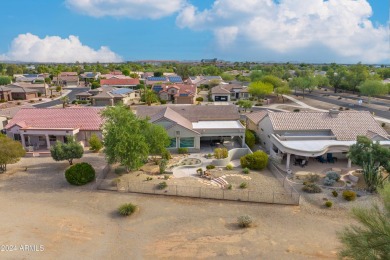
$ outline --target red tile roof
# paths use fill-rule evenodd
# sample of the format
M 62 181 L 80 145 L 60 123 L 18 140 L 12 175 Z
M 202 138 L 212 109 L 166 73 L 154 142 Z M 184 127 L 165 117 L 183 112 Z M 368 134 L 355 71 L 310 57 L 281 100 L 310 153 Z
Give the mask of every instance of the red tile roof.
M 103 85 L 120 86 L 126 86 L 124 85 L 134 86 L 140 84 L 139 79 L 135 79 L 131 78 L 129 79 L 125 79 L 112 78 L 108 79 L 102 79 L 101 78 L 100 83 L 103 87 Z
M 63 128 L 70 128 L 84 130 L 99 130 L 103 120 L 100 114 L 101 108 L 65 108 L 67 109 L 59 108 L 24 108 L 19 110 L 9 122 L 5 128 L 8 129 L 16 124 L 21 126 L 26 129 L 31 128 L 46 128 L 50 129 Z

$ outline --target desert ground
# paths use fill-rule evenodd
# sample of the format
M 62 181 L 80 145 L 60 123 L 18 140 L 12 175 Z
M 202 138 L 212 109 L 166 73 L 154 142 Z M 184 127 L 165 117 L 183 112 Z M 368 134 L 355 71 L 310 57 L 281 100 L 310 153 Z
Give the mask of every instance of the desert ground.
M 81 187 L 75 187 L 68 184 L 64 177 L 64 171 L 68 166 L 67 162 L 55 162 L 50 158 L 24 158 L 16 164 L 9 165 L 9 171 L 0 175 L 0 202 L 2 206 L 0 217 L 0 245 L 42 245 L 45 250 L 36 252 L 26 251 L 0 252 L 0 259 L 208 259 L 336 259 L 339 243 L 335 233 L 352 221 L 347 213 L 329 216 L 310 210 L 308 206 L 288 206 L 169 197 L 152 195 L 144 195 L 94 190 L 94 183 Z M 120 204 L 129 202 L 139 205 L 139 211 L 129 217 L 119 217 L 116 211 Z M 90 162 L 98 172 L 105 166 L 104 157 L 88 152 L 80 161 Z M 239 229 L 236 224 L 236 218 L 246 213 L 254 218 L 254 226 L 247 229 Z

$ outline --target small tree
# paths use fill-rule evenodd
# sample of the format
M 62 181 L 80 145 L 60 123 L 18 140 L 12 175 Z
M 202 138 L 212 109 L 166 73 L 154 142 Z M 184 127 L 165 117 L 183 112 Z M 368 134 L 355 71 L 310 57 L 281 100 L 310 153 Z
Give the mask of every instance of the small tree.
M 152 103 L 158 102 L 159 99 L 158 98 L 156 94 L 153 90 L 147 89 L 146 89 L 141 99 L 146 103 L 147 103 L 148 106 L 151 106 Z
M 20 159 L 22 157 L 25 155 L 25 151 L 22 146 L 20 142 L 12 140 L 12 139 L 2 134 L 0 134 L 0 173 L 6 171 L 7 169 L 7 164 L 17 163 Z
M 275 89 L 275 93 L 279 96 L 279 94 L 282 98 L 282 102 L 284 103 L 284 96 L 282 95 L 286 95 L 291 94 L 291 88 L 289 86 L 285 85 L 280 87 L 279 87 Z
M 159 173 L 162 174 L 164 173 L 167 167 L 168 161 L 165 159 L 161 159 L 159 163 Z
M 245 132 L 245 142 L 248 146 L 248 147 L 252 149 L 254 147 L 256 139 L 254 133 L 251 131 L 247 129 Z
M 250 84 L 248 88 L 249 93 L 255 97 L 260 98 L 264 98 L 267 94 L 271 94 L 273 91 L 273 85 L 272 85 L 268 83 L 258 82 L 254 82 Z
M 214 151 L 214 156 L 216 159 L 220 159 L 227 158 L 228 156 L 228 150 L 225 148 L 215 148 Z
M 337 235 L 343 245 L 342 250 L 338 253 L 342 258 L 346 257 L 349 259 L 390 259 L 390 186 L 388 183 L 383 190 L 380 190 L 380 194 L 383 201 L 383 207 L 376 204 L 371 208 L 354 208 L 352 211 L 353 217 L 361 225 L 352 225 L 344 229 L 345 230 Z
M 59 141 L 56 142 L 56 144 L 52 146 L 50 150 L 52 158 L 56 161 L 61 161 L 66 160 L 68 161 L 70 165 L 72 165 L 74 159 L 80 159 L 83 155 L 84 150 L 83 149 L 82 145 L 74 140 L 73 136 L 67 136 L 67 143 L 63 143 Z
M 255 170 L 260 170 L 264 169 L 267 165 L 268 161 L 268 156 L 265 152 L 261 151 L 257 151 L 252 154 L 248 154 L 240 158 L 240 162 L 242 167 L 245 168 L 247 168 Z
M 95 151 L 93 152 L 98 152 L 102 149 L 103 145 L 101 141 L 96 134 L 92 134 L 90 139 L 89 140 L 90 150 Z
M 252 108 L 252 102 L 249 100 L 239 100 L 237 103 L 237 104 L 240 108 L 244 108 L 245 112 L 248 111 L 246 110 Z
M 69 97 L 67 96 L 65 96 L 60 99 L 62 102 L 63 109 L 64 108 L 67 106 L 65 105 L 69 103 Z
M 11 78 L 7 76 L 0 76 L 0 85 L 7 85 L 11 83 Z
M 384 95 L 388 93 L 388 87 L 380 81 L 376 80 L 365 80 L 359 87 L 360 93 L 363 95 L 368 96 L 368 100 L 370 103 L 371 97 L 375 96 Z

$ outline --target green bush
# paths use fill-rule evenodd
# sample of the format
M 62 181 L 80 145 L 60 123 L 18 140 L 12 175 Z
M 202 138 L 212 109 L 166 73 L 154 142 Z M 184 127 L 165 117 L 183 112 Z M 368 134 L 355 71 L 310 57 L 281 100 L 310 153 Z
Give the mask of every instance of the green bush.
M 197 96 L 196 101 L 200 102 L 204 101 L 203 97 L 198 97 Z
M 315 183 L 315 182 L 319 181 L 320 177 L 319 175 L 311 173 L 310 173 L 308 174 L 307 174 L 305 178 L 307 182 L 311 183 Z
M 348 190 L 344 190 L 346 191 L 343 191 L 342 195 L 344 199 L 348 201 L 352 201 L 356 199 L 356 193 L 354 191 Z
M 187 154 L 188 152 L 188 148 L 178 148 L 178 153 L 181 154 Z
M 303 186 L 302 190 L 308 193 L 320 193 L 322 191 L 321 188 L 317 185 L 313 183 L 307 183 L 307 184 Z
M 215 169 L 215 166 L 210 164 L 211 165 L 207 165 L 206 168 L 207 170 L 214 169 Z
M 384 127 L 386 126 L 386 123 L 382 122 L 381 126 Z
M 123 216 L 129 216 L 134 213 L 137 207 L 137 206 L 130 203 L 126 203 L 126 204 L 121 205 L 118 210 L 119 214 Z
M 168 186 L 166 182 L 164 181 L 165 182 L 160 182 L 157 186 L 158 189 L 162 190 L 166 188 L 168 187 L 166 186 Z
M 215 148 L 214 151 L 214 157 L 217 159 L 223 159 L 228 157 L 228 150 L 225 148 Z
M 245 189 L 249 186 L 248 185 L 246 182 L 242 182 L 239 186 L 239 188 L 244 189 Z
M 84 185 L 94 180 L 95 176 L 95 171 L 93 167 L 89 164 L 84 162 L 82 163 L 78 163 L 68 168 L 65 173 L 65 177 L 68 182 L 73 185 L 78 185 L 76 186 Z
M 330 202 L 329 200 L 325 202 L 325 206 L 329 208 L 332 207 L 333 204 L 331 200 Z
M 167 150 L 166 149 L 164 150 L 163 151 L 161 155 L 162 159 L 168 160 L 172 159 L 171 153 Z
M 228 184 L 227 187 L 228 190 L 232 190 L 232 184 Z
M 166 104 L 168 102 L 165 100 L 160 100 L 161 105 L 162 104 Z
M 252 149 L 254 147 L 256 140 L 255 136 L 253 132 L 247 129 L 245 132 L 245 143 L 246 143 L 248 147 Z
M 268 156 L 265 152 L 261 151 L 257 151 L 252 154 L 248 154 L 240 158 L 240 162 L 242 167 L 244 168 L 248 168 L 254 170 L 260 170 L 264 169 L 267 165 L 268 161 Z
M 159 163 L 159 173 L 162 174 L 164 173 L 167 167 L 167 165 L 168 161 L 165 159 L 161 159 Z
M 164 180 L 169 180 L 170 178 L 170 176 L 168 175 L 164 175 Z
M 334 197 L 338 197 L 338 192 L 334 190 L 333 189 L 332 194 Z
M 244 168 L 242 172 L 245 174 L 249 174 L 250 172 L 251 171 L 247 168 Z
M 92 134 L 90 139 L 89 140 L 90 150 L 95 151 L 93 152 L 98 152 L 102 149 L 103 145 L 101 141 L 96 134 Z
M 294 109 L 293 112 L 300 112 L 300 109 Z
M 250 227 L 253 221 L 251 217 L 247 215 L 242 215 L 237 218 L 237 220 L 239 227 L 243 228 L 247 228 Z
M 226 170 L 233 170 L 233 165 L 231 164 L 229 164 L 226 166 Z
M 150 181 L 154 179 L 152 177 L 148 177 L 147 176 L 146 181 Z
M 333 179 L 328 178 L 330 177 L 325 177 L 323 183 L 325 186 L 333 186 L 336 181 Z

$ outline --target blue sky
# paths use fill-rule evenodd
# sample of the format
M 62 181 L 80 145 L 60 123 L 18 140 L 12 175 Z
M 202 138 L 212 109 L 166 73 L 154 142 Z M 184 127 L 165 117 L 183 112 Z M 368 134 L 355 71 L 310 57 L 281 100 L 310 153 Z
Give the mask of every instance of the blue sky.
M 76 61 L 119 61 L 149 59 L 182 60 L 199 60 L 203 58 L 216 58 L 234 61 L 316 62 L 365 63 L 390 63 L 390 52 L 388 24 L 389 1 L 385 0 L 323 0 L 299 0 L 281 0 L 277 1 L 265 0 L 221 0 L 214 5 L 215 0 L 120 0 L 114 5 L 107 3 L 103 6 L 96 0 L 14 0 L 2 2 L 2 9 L 0 37 L 0 60 L 43 61 L 63 62 Z M 70 34 L 79 38 L 70 39 Z

